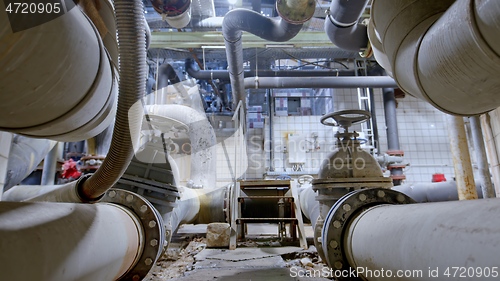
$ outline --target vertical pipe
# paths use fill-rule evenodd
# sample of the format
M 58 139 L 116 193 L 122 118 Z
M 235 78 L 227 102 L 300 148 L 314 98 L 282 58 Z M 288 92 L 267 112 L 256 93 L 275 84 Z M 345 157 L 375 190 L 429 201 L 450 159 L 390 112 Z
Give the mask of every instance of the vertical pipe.
M 463 118 L 458 116 L 447 115 L 448 132 L 450 143 L 450 147 L 452 155 L 459 199 L 460 200 L 464 200 L 477 199 L 478 197 L 475 187 L 473 174 L 469 151 Z
M 396 101 L 394 93 L 394 89 L 390 88 L 382 88 L 383 95 L 383 99 L 385 119 L 386 126 L 387 140 L 388 150 L 400 150 L 400 145 L 399 141 L 397 120 L 396 109 Z
M 486 139 L 487 148 L 488 152 L 488 159 L 491 166 L 492 175 L 497 197 L 500 197 L 500 161 L 499 161 L 497 148 L 495 142 L 495 138 L 492 129 L 490 119 L 490 113 L 486 113 L 488 114 L 481 115 L 482 127 L 483 133 Z M 497 111 L 496 109 L 493 113 Z
M 478 116 L 473 116 L 469 118 L 471 126 L 471 130 L 473 146 L 475 153 L 476 153 L 478 170 L 479 180 L 481 184 L 482 193 L 484 198 L 494 198 L 495 195 L 490 175 L 489 166 L 487 158 L 481 126 L 480 117 Z
M 59 147 L 59 143 L 56 143 L 50 151 L 46 156 L 44 160 L 41 181 L 41 185 L 53 185 L 55 180 L 55 176 L 56 170 Z

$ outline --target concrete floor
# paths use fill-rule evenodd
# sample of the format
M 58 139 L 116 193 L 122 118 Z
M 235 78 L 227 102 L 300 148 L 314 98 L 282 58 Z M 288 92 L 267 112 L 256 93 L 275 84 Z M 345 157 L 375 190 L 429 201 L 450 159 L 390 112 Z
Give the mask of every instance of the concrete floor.
M 204 237 L 206 230 L 206 225 L 182 225 L 173 238 L 167 254 L 160 260 L 146 280 L 150 281 L 163 280 L 192 280 L 196 281 L 217 280 L 275 280 L 279 281 L 300 280 L 332 280 L 324 277 L 329 277 L 329 268 L 318 260 L 316 250 L 312 244 L 313 231 L 310 225 L 306 225 L 306 234 L 310 246 L 308 250 L 304 250 L 298 246 L 298 241 L 294 243 L 286 243 L 280 242 L 277 236 L 277 225 L 267 224 L 249 224 L 246 241 L 240 241 L 236 250 L 205 248 Z

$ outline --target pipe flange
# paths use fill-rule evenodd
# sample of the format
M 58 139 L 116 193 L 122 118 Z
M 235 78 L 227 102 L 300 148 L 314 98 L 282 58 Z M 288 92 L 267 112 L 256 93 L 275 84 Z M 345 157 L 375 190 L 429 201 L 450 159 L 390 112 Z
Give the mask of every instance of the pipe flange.
M 163 249 L 165 238 L 165 230 L 163 220 L 161 216 L 151 203 L 143 197 L 135 193 L 125 190 L 113 188 L 106 192 L 101 202 L 107 202 L 117 204 L 127 208 L 134 212 L 141 223 L 144 231 L 144 247 L 140 256 L 134 266 L 118 280 L 141 280 L 146 276 L 160 256 Z
M 314 0 L 290 1 L 292 0 L 277 0 L 276 3 L 276 8 L 278 15 L 286 21 L 292 24 L 302 24 L 312 18 L 314 14 L 316 8 L 316 4 Z
M 326 218 L 322 231 L 322 245 L 324 254 L 327 259 L 326 261 L 330 268 L 336 271 L 349 272 L 355 271 L 355 268 L 351 268 L 347 259 L 343 244 L 345 233 L 351 220 L 364 210 L 377 205 L 384 204 L 405 204 L 416 203 L 413 199 L 402 193 L 393 190 L 381 188 L 372 188 L 368 189 L 357 190 L 349 193 L 337 201 L 330 210 Z M 344 278 L 340 277 L 339 280 L 363 280 L 360 278 L 352 278 L 351 274 L 349 277 Z

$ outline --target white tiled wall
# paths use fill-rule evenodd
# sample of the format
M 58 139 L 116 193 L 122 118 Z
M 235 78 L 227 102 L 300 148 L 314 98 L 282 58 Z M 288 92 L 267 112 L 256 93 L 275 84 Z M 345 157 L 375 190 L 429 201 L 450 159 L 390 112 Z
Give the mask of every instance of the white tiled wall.
M 289 134 L 299 134 L 306 139 L 306 162 L 303 167 L 303 172 L 313 174 L 317 172 L 321 163 L 334 148 L 334 130 L 319 123 L 321 116 L 273 116 L 273 141 L 274 159 L 271 161 L 270 144 L 269 116 L 264 116 L 264 128 L 248 128 L 246 137 L 248 168 L 243 178 L 250 179 L 262 179 L 272 166 L 274 170 L 273 176 L 281 174 L 293 174 L 292 165 L 288 163 L 285 148 L 288 144 L 287 138 Z M 445 120 L 445 114 L 436 109 L 428 103 L 407 95 L 404 99 L 398 99 L 399 103 L 397 110 L 398 124 L 401 148 L 405 153 L 405 162 L 410 165 L 404 170 L 407 177 L 406 183 L 431 182 L 433 173 L 444 173 L 446 178 L 450 180 L 454 177 L 454 173 Z M 219 184 L 231 182 L 234 174 L 235 157 L 243 158 L 244 151 L 236 147 L 242 143 L 235 140 L 228 140 L 228 136 L 218 134 L 218 159 L 217 176 Z M 381 90 L 377 89 L 374 93 L 375 104 L 371 106 L 375 108 L 379 137 L 378 150 L 384 154 L 387 150 L 387 144 L 385 120 Z M 333 94 L 333 110 L 358 109 L 357 91 L 353 89 L 334 89 Z M 359 124 L 352 128 L 358 132 L 362 129 Z M 495 136 L 500 140 L 500 129 Z M 225 149 L 221 144 L 221 140 L 225 140 Z
M 439 111 L 426 102 L 408 96 L 400 101 L 397 110 L 401 149 L 405 151 L 405 161 L 411 165 L 406 168 L 407 183 L 430 182 L 434 173 L 444 173 L 447 179 L 453 178 L 453 169 L 444 115 Z M 275 116 L 273 122 L 275 151 L 274 156 L 274 169 L 276 173 L 290 171 L 292 166 L 286 161 L 287 155 L 283 152 L 286 145 L 288 133 L 304 135 L 307 143 L 311 145 L 306 153 L 307 159 L 303 171 L 310 173 L 316 173 L 320 164 L 334 148 L 333 131 L 331 127 L 326 127 L 319 122 L 321 116 Z M 334 111 L 359 108 L 356 89 L 337 89 L 333 91 Z M 380 152 L 384 153 L 387 149 L 386 131 L 381 90 L 375 90 L 375 106 L 378 129 Z M 269 142 L 269 123 L 267 117 L 264 129 L 265 141 Z M 262 169 L 255 169 L 247 175 L 257 178 L 262 175 Z M 267 170 L 270 166 L 270 153 L 264 153 Z M 314 139 L 313 134 L 317 135 L 317 147 L 313 145 Z M 355 131 L 361 131 L 361 126 L 352 126 Z

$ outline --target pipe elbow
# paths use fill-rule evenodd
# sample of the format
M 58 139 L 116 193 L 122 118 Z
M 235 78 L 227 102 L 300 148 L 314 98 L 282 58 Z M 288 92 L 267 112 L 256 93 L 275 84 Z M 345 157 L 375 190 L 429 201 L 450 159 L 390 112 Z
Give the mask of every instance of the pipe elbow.
M 367 26 L 360 24 L 356 24 L 346 27 L 336 25 L 332 20 L 330 15 L 325 21 L 325 31 L 331 42 L 340 48 L 345 50 L 352 51 L 359 51 L 362 49 L 367 47 L 368 43 Z

